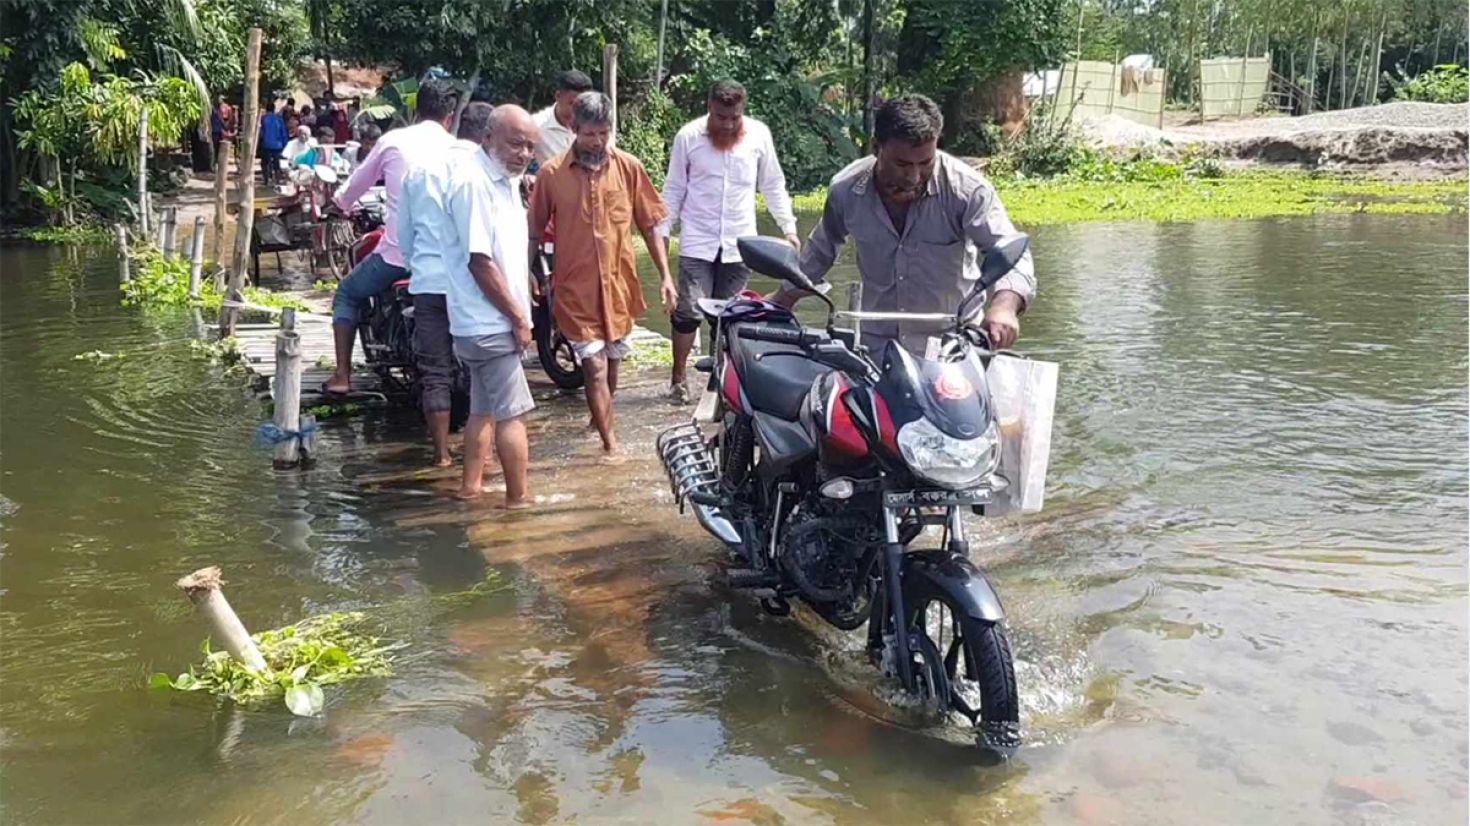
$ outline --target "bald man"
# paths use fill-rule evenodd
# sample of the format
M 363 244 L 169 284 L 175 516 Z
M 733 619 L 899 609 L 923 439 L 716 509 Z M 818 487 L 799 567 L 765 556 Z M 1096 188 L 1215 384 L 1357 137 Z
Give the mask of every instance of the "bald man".
M 522 177 L 534 156 L 539 131 L 529 113 L 517 106 L 473 103 L 463 112 L 458 139 L 449 159 L 448 215 L 465 263 L 450 279 L 449 313 L 456 354 L 469 369 L 471 381 L 471 408 L 465 430 L 464 472 L 459 497 L 478 498 L 491 445 L 490 430 L 494 427 L 494 447 L 504 472 L 507 509 L 530 507 L 527 491 L 528 446 L 523 416 L 535 407 L 521 364 L 521 352 L 532 343 L 526 213 L 520 195 Z

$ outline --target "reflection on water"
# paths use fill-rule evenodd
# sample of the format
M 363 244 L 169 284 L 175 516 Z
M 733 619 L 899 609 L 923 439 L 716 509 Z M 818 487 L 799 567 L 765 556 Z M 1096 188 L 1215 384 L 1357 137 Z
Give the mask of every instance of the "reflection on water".
M 1039 516 L 979 526 L 977 555 L 1006 599 L 1029 743 L 1007 765 L 987 765 L 970 749 L 900 724 L 854 641 L 807 618 L 775 619 L 710 583 L 721 551 L 673 508 L 649 445 L 678 414 L 657 399 L 662 376 L 642 375 L 619 398 L 621 436 L 639 458 L 613 470 L 598 464 L 580 401 L 539 386 L 531 476 L 542 510 L 510 515 L 452 501 L 453 474 L 419 470 L 426 457 L 410 418 L 371 415 L 327 426 L 324 459 L 310 472 L 276 474 L 248 442 L 262 414 L 234 378 L 188 356 L 189 320 L 116 307 L 111 259 L 6 249 L 0 288 L 0 370 L 3 374 L 0 600 L 0 817 L 19 823 L 218 822 L 722 822 L 1451 823 L 1466 819 L 1466 232 L 1458 220 L 1356 216 L 1243 223 L 1049 227 L 1034 239 L 1043 292 L 1023 328 L 1025 348 L 1064 366 L 1047 511 Z M 140 689 L 146 672 L 185 668 L 203 631 L 170 583 L 201 564 L 223 565 L 231 599 L 251 628 L 272 627 L 321 610 L 365 607 L 409 645 L 393 678 L 334 691 L 324 719 L 303 720 Z M 467 604 L 435 598 L 476 583 L 490 567 L 510 586 Z M 72 358 L 97 349 L 125 356 L 98 364 Z

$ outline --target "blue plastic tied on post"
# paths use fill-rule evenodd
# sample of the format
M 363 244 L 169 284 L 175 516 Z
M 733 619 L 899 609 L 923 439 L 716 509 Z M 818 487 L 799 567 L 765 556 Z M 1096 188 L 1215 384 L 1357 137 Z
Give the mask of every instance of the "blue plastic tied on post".
M 260 425 L 255 433 L 254 444 L 257 448 L 266 449 L 272 448 L 276 445 L 294 439 L 304 446 L 308 437 L 317 430 L 314 422 L 310 422 L 299 430 L 283 430 L 271 420 Z

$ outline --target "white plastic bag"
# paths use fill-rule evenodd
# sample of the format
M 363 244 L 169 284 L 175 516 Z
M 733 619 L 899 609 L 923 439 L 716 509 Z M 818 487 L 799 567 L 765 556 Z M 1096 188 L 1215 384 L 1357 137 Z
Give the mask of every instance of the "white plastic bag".
M 986 371 L 987 382 L 1001 441 L 999 473 L 1009 481 L 1009 487 L 987 511 L 993 515 L 1014 510 L 1029 512 L 1039 511 L 1043 505 L 1045 479 L 1049 457 L 1054 406 L 1058 379 L 1058 364 L 1004 355 L 998 355 L 991 359 Z

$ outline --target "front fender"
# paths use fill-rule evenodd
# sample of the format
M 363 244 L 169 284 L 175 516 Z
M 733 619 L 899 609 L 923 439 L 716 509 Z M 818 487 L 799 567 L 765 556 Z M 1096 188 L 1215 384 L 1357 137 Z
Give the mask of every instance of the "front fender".
M 903 594 L 906 607 L 915 605 L 925 596 L 947 596 L 958 609 L 974 619 L 989 622 L 998 622 L 1004 619 L 1004 610 L 998 595 L 985 575 L 967 557 L 945 550 L 930 550 L 904 553 L 902 563 Z

